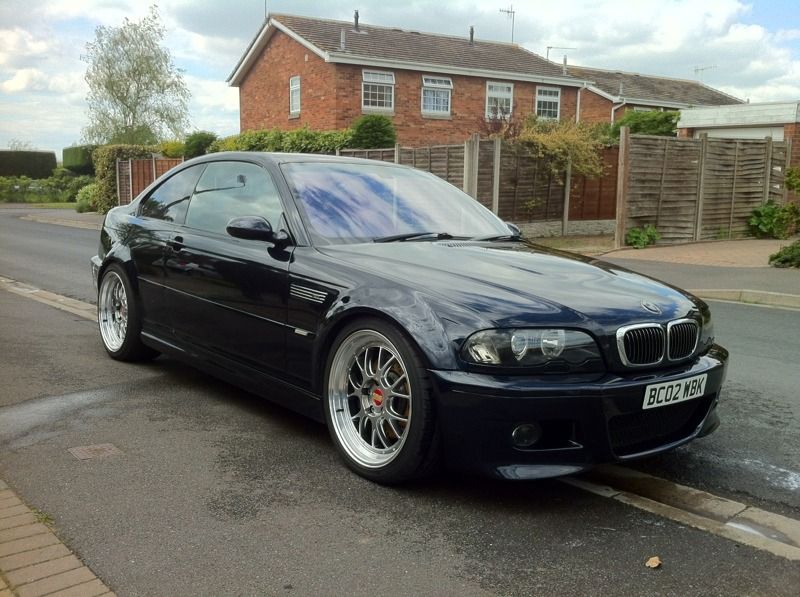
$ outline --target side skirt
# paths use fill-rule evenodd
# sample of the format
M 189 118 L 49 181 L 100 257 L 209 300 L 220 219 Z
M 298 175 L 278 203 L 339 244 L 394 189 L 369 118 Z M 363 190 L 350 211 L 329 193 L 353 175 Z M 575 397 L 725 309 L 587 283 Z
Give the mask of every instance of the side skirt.
M 213 354 L 193 345 L 189 347 L 177 345 L 167 340 L 155 336 L 148 332 L 141 333 L 143 343 L 158 351 L 182 361 L 227 382 L 324 424 L 324 413 L 321 399 L 307 390 L 298 387 L 278 378 L 271 376 L 230 359 Z

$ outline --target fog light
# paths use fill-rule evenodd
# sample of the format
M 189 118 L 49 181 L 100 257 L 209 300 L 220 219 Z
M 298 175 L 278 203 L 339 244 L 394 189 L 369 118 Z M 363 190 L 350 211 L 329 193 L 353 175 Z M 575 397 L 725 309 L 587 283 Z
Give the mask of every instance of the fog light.
M 535 423 L 519 424 L 512 432 L 512 440 L 515 446 L 521 448 L 527 448 L 538 442 L 541 437 L 541 427 Z

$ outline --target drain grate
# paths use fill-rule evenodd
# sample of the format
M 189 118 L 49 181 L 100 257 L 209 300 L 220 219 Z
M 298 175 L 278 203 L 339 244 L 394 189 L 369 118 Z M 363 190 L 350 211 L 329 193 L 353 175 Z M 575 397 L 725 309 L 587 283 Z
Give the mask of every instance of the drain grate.
M 122 451 L 112 444 L 108 443 L 106 444 L 99 444 L 69 448 L 68 451 L 76 458 L 80 460 L 94 459 L 114 455 L 122 454 Z

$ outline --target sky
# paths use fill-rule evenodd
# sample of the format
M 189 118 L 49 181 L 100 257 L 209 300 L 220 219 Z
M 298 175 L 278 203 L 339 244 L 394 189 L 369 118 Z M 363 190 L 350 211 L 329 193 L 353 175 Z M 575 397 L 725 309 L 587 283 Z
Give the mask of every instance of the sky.
M 472 24 L 479 39 L 511 41 L 511 19 L 500 10 L 514 7 L 514 41 L 543 56 L 548 46 L 573 48 L 568 50 L 552 49 L 549 58 L 560 61 L 565 53 L 572 64 L 699 80 L 727 93 L 752 101 L 800 101 L 800 13 L 797 0 L 630 0 L 560 0 L 552 3 L 539 0 L 431 0 L 354 0 L 349 2 L 321 0 L 163 0 L 156 3 L 167 30 L 165 42 L 191 91 L 190 130 L 210 130 L 222 136 L 239 132 L 238 90 L 227 85 L 226 79 L 264 20 L 265 5 L 270 12 L 349 20 L 357 7 L 362 23 L 465 36 Z M 136 21 L 147 13 L 149 3 L 138 0 L 0 0 L 0 149 L 13 140 L 46 150 L 55 150 L 60 160 L 60 149 L 81 142 L 81 130 L 87 122 L 85 63 L 80 58 L 98 25 L 119 26 L 126 17 Z

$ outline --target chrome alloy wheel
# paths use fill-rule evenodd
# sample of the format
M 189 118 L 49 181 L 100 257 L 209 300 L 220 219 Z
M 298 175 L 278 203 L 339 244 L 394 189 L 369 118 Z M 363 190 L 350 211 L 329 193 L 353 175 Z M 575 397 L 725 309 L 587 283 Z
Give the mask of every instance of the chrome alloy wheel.
M 347 454 L 360 465 L 369 468 L 378 468 L 386 465 L 398 456 L 407 438 L 411 416 L 411 386 L 406 367 L 399 352 L 385 336 L 373 330 L 359 330 L 347 337 L 338 348 L 332 361 L 328 384 L 328 398 L 332 424 L 340 444 Z
M 128 299 L 124 284 L 119 275 L 113 271 L 108 271 L 103 278 L 98 298 L 98 320 L 102 339 L 109 351 L 116 352 L 120 350 L 125 340 L 128 324 Z

